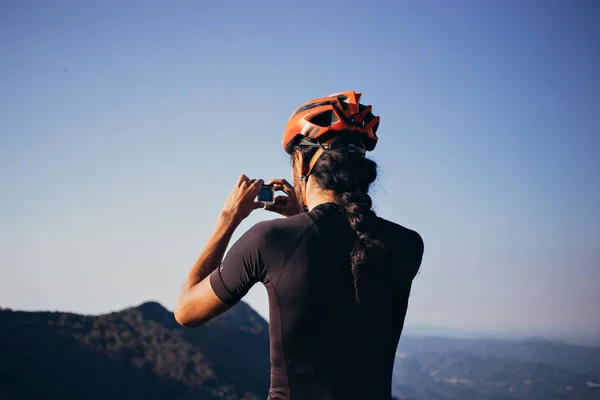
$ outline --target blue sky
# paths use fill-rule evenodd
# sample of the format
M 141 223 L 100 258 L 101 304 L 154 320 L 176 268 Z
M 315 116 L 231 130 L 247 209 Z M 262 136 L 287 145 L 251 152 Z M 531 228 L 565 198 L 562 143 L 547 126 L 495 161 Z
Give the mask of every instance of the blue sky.
M 155 299 L 173 309 L 182 280 L 208 238 L 223 201 L 240 173 L 262 178 L 289 177 L 289 162 L 281 147 L 282 128 L 293 109 L 308 99 L 343 90 L 363 91 L 363 99 L 381 118 L 379 146 L 371 155 L 380 164 L 380 176 L 373 195 L 378 214 L 420 232 L 427 246 L 421 272 L 414 284 L 406 323 L 485 332 L 509 331 L 578 337 L 600 337 L 600 156 L 600 6 L 594 1 L 548 1 L 521 2 L 437 1 L 311 2 L 73 1 L 4 1 L 0 6 L 0 302 L 3 307 L 101 313 Z M 266 291 L 257 285 L 245 299 L 266 318 Z M 258 221 L 275 217 L 260 209 L 243 223 L 234 238 Z

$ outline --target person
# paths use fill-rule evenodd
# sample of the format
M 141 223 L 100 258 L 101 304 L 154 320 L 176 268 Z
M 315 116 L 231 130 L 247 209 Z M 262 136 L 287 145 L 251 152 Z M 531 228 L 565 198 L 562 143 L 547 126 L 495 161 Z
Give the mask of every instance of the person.
M 417 232 L 377 216 L 373 210 L 369 189 L 377 174 L 377 165 L 364 154 L 375 149 L 380 118 L 372 114 L 372 107 L 358 103 L 362 93 L 347 91 L 312 100 L 298 107 L 287 121 L 282 146 L 291 157 L 293 186 L 284 179 L 274 179 L 267 183 L 286 195 L 276 197 L 274 203 L 262 204 L 254 200 L 264 182 L 260 179 L 254 180 L 242 175 L 229 195 L 219 216 L 211 238 L 186 279 L 175 312 L 175 319 L 184 326 L 196 327 L 222 313 L 242 299 L 255 283 L 262 282 L 268 292 L 271 375 L 268 400 L 307 400 L 390 399 L 392 372 L 397 347 L 404 323 L 412 282 L 420 267 L 424 249 L 423 240 Z M 223 257 L 233 232 L 241 221 L 259 207 L 287 217 L 257 223 L 240 238 Z

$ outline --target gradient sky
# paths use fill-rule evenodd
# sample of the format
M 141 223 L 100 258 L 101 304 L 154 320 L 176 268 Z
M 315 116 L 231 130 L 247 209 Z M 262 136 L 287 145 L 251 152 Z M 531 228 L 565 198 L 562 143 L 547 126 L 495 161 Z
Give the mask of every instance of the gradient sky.
M 363 99 L 381 118 L 379 146 L 371 155 L 380 165 L 380 176 L 373 195 L 378 214 L 420 232 L 426 244 L 421 272 L 414 283 L 406 324 L 492 332 L 554 332 L 574 336 L 600 337 L 600 4 L 594 1 L 394 1 L 356 2 L 216 1 L 2 1 L 0 5 L 0 306 L 22 309 L 103 313 L 155 299 L 172 310 L 184 277 L 208 238 L 223 201 L 240 173 L 267 179 L 290 176 L 289 160 L 281 148 L 282 128 L 293 109 L 307 99 L 345 90 L 363 91 Z M 244 299 L 267 318 L 266 290 L 257 284 Z M 260 209 L 242 224 L 234 239 L 258 221 L 276 217 Z

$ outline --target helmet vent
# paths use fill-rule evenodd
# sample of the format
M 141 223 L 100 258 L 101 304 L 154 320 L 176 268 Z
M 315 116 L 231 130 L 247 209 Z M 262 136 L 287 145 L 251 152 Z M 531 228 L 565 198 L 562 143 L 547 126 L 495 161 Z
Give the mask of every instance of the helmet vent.
M 320 127 L 328 127 L 340 121 L 336 114 L 332 110 L 328 110 L 310 118 L 309 120 L 311 123 Z
M 301 112 L 303 112 L 312 108 L 318 107 L 322 106 L 335 104 L 335 101 L 331 100 L 333 101 L 328 101 L 313 103 L 306 104 L 298 108 L 293 115 L 295 115 Z
M 348 108 L 348 98 L 344 95 L 340 95 L 336 97 L 338 98 L 340 104 L 342 108 L 345 112 Z

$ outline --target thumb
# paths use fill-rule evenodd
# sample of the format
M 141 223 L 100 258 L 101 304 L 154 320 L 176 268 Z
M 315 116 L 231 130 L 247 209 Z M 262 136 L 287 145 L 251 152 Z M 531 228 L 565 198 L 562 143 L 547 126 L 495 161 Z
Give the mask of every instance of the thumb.
M 274 203 L 263 203 L 263 208 L 268 211 L 275 211 L 276 207 L 276 204 Z

